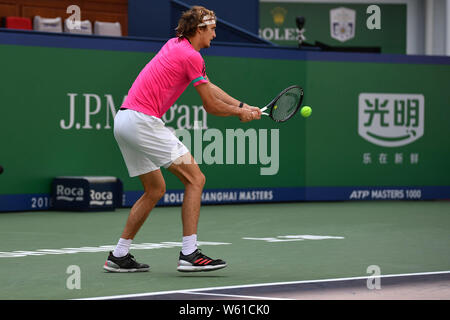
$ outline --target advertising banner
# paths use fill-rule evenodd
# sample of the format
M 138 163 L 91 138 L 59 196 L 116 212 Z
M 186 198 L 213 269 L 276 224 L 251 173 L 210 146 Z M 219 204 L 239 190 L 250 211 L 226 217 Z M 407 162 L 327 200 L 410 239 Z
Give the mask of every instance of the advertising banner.
M 312 106 L 312 117 L 304 118 L 299 114 L 285 123 L 276 123 L 267 118 L 242 124 L 237 118 L 224 118 L 207 114 L 195 89 L 191 85 L 162 118 L 191 152 L 207 178 L 202 200 L 204 204 L 320 200 L 379 200 L 394 199 L 409 200 L 450 198 L 450 151 L 448 140 L 450 133 L 450 114 L 448 110 L 450 65 L 448 60 L 416 59 L 412 62 L 406 58 L 397 57 L 396 63 L 388 56 L 366 55 L 300 54 L 283 56 L 282 50 L 269 52 L 264 49 L 250 48 L 243 56 L 204 54 L 208 78 L 234 97 L 251 105 L 262 107 L 287 86 L 297 84 L 304 88 L 305 96 L 303 104 Z M 0 164 L 4 169 L 0 177 L 0 211 L 50 209 L 52 205 L 50 198 L 52 180 L 59 176 L 111 176 L 122 180 L 124 192 L 123 204 L 130 207 L 143 192 L 138 178 L 130 178 L 113 134 L 113 119 L 134 80 L 155 52 L 31 46 L 2 44 L 0 48 L 0 98 L 0 145 Z M 164 168 L 167 190 L 159 205 L 180 205 L 183 199 L 183 184 Z
M 304 42 L 314 45 L 317 41 L 329 46 L 338 47 L 381 47 L 381 53 L 389 53 L 406 54 L 406 25 L 407 9 L 406 4 L 388 4 L 384 3 L 375 5 L 368 3 L 363 4 L 353 3 L 317 3 L 311 2 L 307 3 L 301 2 L 260 1 L 259 11 L 260 23 L 259 33 L 260 37 L 282 46 L 298 46 L 298 40 L 300 33 L 305 37 Z M 296 17 L 304 17 L 304 25 L 301 33 L 296 23 Z
M 4 203 L 17 203 L 18 208 L 40 209 L 51 205 L 47 196 L 53 178 L 59 176 L 114 176 L 123 181 L 126 206 L 132 203 L 133 193 L 127 196 L 127 191 L 142 191 L 139 178 L 129 178 L 122 156 L 113 135 L 113 119 L 134 80 L 155 53 L 127 52 L 1 45 L 0 67 L 3 75 L 1 88 L 2 112 L 0 123 L 3 150 L 0 157 L 4 172 L 0 177 L 0 207 L 12 207 Z M 305 171 L 303 147 L 304 143 L 304 118 L 278 125 L 268 118 L 250 123 L 241 123 L 238 118 L 225 118 L 209 115 L 203 109 L 201 99 L 192 85 L 176 102 L 162 119 L 175 133 L 189 149 L 207 178 L 205 189 L 232 189 L 246 192 L 235 194 L 206 194 L 205 202 L 214 199 L 235 201 L 273 201 L 287 197 L 266 188 L 304 187 Z M 253 105 L 265 105 L 289 83 L 304 83 L 305 61 L 272 60 L 239 58 L 205 57 L 207 73 L 212 81 L 237 98 Z M 184 187 L 179 180 L 167 171 L 162 169 L 169 190 L 180 190 Z M 292 199 L 304 200 L 304 193 L 291 191 Z M 168 203 L 182 203 L 170 197 L 165 197 Z
M 361 199 L 421 199 L 430 194 L 430 190 L 423 186 L 438 186 L 448 192 L 450 179 L 450 150 L 448 138 L 450 134 L 450 114 L 447 109 L 450 96 L 447 86 L 450 69 L 449 64 L 421 64 L 391 63 L 386 58 L 386 62 L 358 63 L 352 62 L 308 61 L 308 98 L 314 110 L 314 117 L 307 121 L 306 153 L 306 185 L 310 187 L 337 187 L 359 186 L 363 189 L 348 189 L 345 196 L 339 195 L 334 198 Z M 365 190 L 362 194 L 353 190 Z

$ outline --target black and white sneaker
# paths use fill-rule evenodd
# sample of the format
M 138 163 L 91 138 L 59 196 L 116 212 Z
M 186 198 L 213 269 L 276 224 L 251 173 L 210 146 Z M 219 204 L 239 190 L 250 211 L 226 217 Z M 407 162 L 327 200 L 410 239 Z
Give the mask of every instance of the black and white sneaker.
M 181 272 L 188 272 L 209 271 L 217 270 L 227 266 L 226 262 L 222 260 L 218 259 L 216 260 L 212 259 L 201 253 L 199 249 L 188 255 L 183 255 L 181 251 L 180 254 L 177 270 Z
M 149 271 L 150 268 L 149 265 L 139 263 L 135 260 L 134 256 L 129 253 L 126 256 L 118 258 L 113 255 L 111 251 L 103 267 L 106 271 L 111 272 L 144 272 Z

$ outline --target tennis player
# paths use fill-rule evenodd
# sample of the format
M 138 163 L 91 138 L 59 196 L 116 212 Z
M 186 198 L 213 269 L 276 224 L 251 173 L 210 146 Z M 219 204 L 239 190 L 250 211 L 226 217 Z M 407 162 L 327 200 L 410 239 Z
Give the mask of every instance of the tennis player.
M 157 54 L 143 69 L 134 82 L 124 102 L 114 120 L 114 135 L 125 161 L 130 177 L 139 176 L 145 192 L 131 208 L 125 227 L 114 251 L 111 251 L 104 265 L 104 269 L 111 272 L 134 272 L 149 271 L 149 265 L 137 262 L 129 252 L 131 243 L 151 211 L 164 194 L 167 187 L 159 167 L 164 167 L 181 180 L 185 187 L 184 198 L 181 211 L 183 231 L 182 244 L 177 270 L 185 272 L 218 270 L 227 266 L 226 262 L 220 259 L 213 259 L 203 254 L 197 247 L 197 231 L 201 202 L 201 196 L 205 181 L 205 177 L 189 151 L 173 133 L 166 127 L 161 117 L 174 103 L 191 82 L 199 94 L 206 112 L 216 116 L 235 116 L 243 122 L 247 122 L 261 118 L 261 112 L 259 108 L 248 105 L 230 96 L 208 79 L 203 58 L 199 52 L 203 48 L 208 48 L 215 37 L 216 17 L 214 12 L 200 6 L 193 6 L 181 16 L 176 31 L 176 37 L 167 41 Z

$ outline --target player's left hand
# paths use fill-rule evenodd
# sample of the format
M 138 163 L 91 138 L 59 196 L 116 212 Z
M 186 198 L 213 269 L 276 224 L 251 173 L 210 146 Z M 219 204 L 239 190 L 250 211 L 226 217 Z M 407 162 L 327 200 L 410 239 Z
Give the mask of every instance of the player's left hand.
M 254 120 L 261 119 L 261 115 L 262 113 L 259 107 L 250 106 L 244 103 L 243 108 L 247 109 L 251 111 L 252 111 L 253 119 Z

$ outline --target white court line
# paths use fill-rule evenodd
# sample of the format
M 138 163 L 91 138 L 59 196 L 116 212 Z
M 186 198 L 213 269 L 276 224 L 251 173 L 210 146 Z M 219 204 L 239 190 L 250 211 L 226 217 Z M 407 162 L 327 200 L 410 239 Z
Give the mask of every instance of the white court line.
M 251 296 L 247 295 L 239 295 L 227 294 L 211 293 L 197 292 L 193 292 L 185 291 L 187 292 L 183 292 L 183 294 L 191 294 L 216 296 L 227 297 L 233 297 L 250 299 L 269 300 L 294 300 L 292 299 L 279 298 L 271 297 Z
M 340 278 L 330 279 L 308 280 L 297 281 L 283 282 L 265 283 L 245 285 L 226 286 L 218 287 L 212 287 L 191 289 L 177 290 L 168 291 L 152 292 L 135 294 L 131 294 L 108 296 L 104 296 L 87 298 L 73 299 L 76 300 L 100 300 L 113 299 L 130 298 L 146 296 L 163 295 L 167 294 L 182 293 L 189 293 L 201 291 L 207 291 L 229 289 L 247 288 L 269 286 L 279 285 L 302 284 L 314 283 L 333 282 L 341 281 L 358 280 L 373 278 L 405 277 L 412 276 L 431 275 L 442 274 L 446 274 L 450 273 L 450 271 L 439 271 L 435 272 L 425 272 L 417 273 L 401 274 L 397 274 L 374 276 L 373 275 L 357 277 Z

